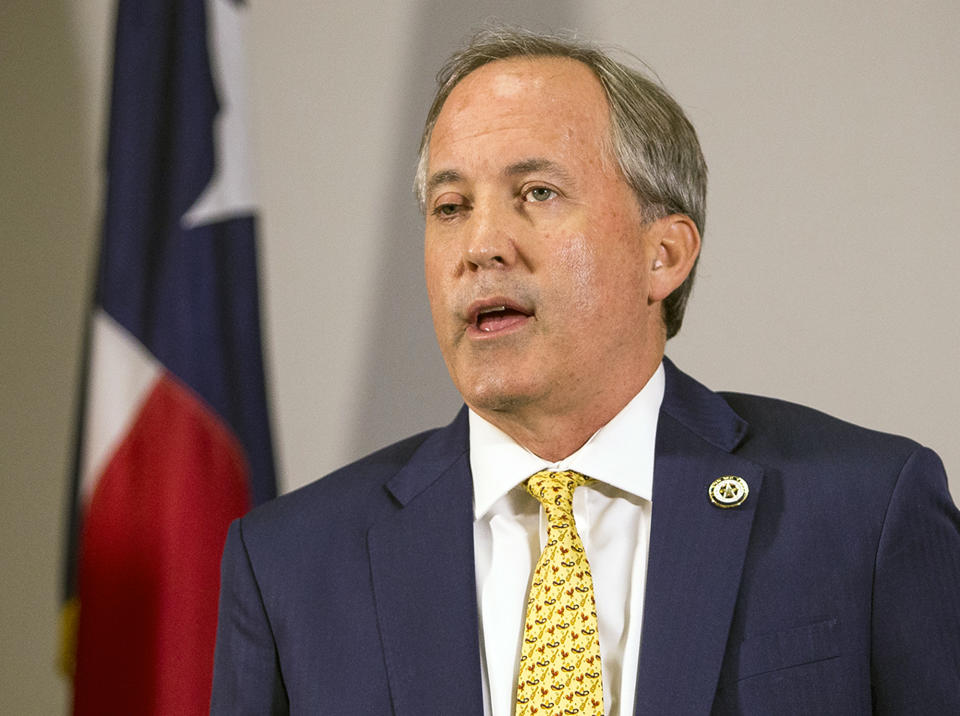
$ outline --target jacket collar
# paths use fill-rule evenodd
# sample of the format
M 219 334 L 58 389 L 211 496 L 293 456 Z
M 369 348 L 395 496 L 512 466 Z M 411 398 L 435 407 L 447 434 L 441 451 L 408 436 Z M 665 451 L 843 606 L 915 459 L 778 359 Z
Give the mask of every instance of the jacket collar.
M 664 357 L 663 362 L 666 380 L 666 386 L 661 412 L 669 415 L 677 422 L 708 443 L 725 452 L 732 452 L 747 435 L 748 425 L 727 403 L 723 398 L 678 369 L 669 358 Z
M 386 483 L 386 488 L 401 506 L 405 506 L 425 490 L 430 487 L 456 463 L 467 455 L 468 445 L 468 410 L 464 404 L 450 424 L 430 434 L 403 469 Z

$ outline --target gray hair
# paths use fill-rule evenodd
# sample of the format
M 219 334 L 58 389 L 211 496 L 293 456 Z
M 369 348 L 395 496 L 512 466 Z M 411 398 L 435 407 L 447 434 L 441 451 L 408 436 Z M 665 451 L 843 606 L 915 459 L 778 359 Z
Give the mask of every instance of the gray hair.
M 611 121 L 611 146 L 620 170 L 638 198 L 645 221 L 652 221 L 674 213 L 689 216 L 703 236 L 705 223 L 707 169 L 694 128 L 678 104 L 661 85 L 640 72 L 614 60 L 599 47 L 562 35 L 539 34 L 523 29 L 497 27 L 484 30 L 475 35 L 467 47 L 450 58 L 437 75 L 438 89 L 428 113 L 421 141 L 414 190 L 421 209 L 425 209 L 425 190 L 430 140 L 436 121 L 449 94 L 464 77 L 480 67 L 496 60 L 520 57 L 566 57 L 580 61 L 595 73 L 608 98 Z M 663 301 L 663 317 L 668 339 L 679 331 L 694 277 L 695 264 L 686 280 Z

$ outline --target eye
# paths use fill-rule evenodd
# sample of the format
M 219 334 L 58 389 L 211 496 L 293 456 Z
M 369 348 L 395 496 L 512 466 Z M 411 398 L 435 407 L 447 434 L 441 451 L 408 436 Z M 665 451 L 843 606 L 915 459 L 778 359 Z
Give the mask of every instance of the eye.
M 467 209 L 466 200 L 461 196 L 453 193 L 449 193 L 439 197 L 431 213 L 438 218 L 443 219 L 453 218 Z
M 522 195 L 524 201 L 534 203 L 539 203 L 547 201 L 557 196 L 557 192 L 554 190 L 547 187 L 539 186 L 535 186 L 524 191 Z
M 438 205 L 434 210 L 433 213 L 438 216 L 445 217 L 455 215 L 460 208 L 460 204 L 448 203 Z

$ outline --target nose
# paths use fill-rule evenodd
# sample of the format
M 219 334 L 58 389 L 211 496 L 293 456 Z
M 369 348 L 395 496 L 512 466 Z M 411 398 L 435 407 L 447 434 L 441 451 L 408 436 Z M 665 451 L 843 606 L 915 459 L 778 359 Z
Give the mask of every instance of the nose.
M 467 270 L 493 269 L 509 267 L 517 260 L 517 250 L 509 225 L 509 218 L 502 212 L 490 207 L 482 208 L 475 206 L 473 210 L 471 220 L 462 244 L 462 260 Z

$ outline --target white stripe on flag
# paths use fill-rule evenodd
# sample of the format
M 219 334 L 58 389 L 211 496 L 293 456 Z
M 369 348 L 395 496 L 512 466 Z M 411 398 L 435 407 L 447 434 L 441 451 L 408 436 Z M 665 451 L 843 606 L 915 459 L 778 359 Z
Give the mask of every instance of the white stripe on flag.
M 102 309 L 98 307 L 94 314 L 90 349 L 89 380 L 85 410 L 80 495 L 80 504 L 84 505 L 88 502 L 105 467 L 128 432 L 142 405 L 164 370 L 146 348 Z
M 183 227 L 190 229 L 201 225 L 252 214 L 256 208 L 249 126 L 251 116 L 246 77 L 246 58 L 244 52 L 244 36 L 249 14 L 231 0 L 207 0 L 208 48 L 212 75 L 220 106 L 214 122 L 214 141 L 215 163 L 213 176 L 201 195 L 182 218 Z

